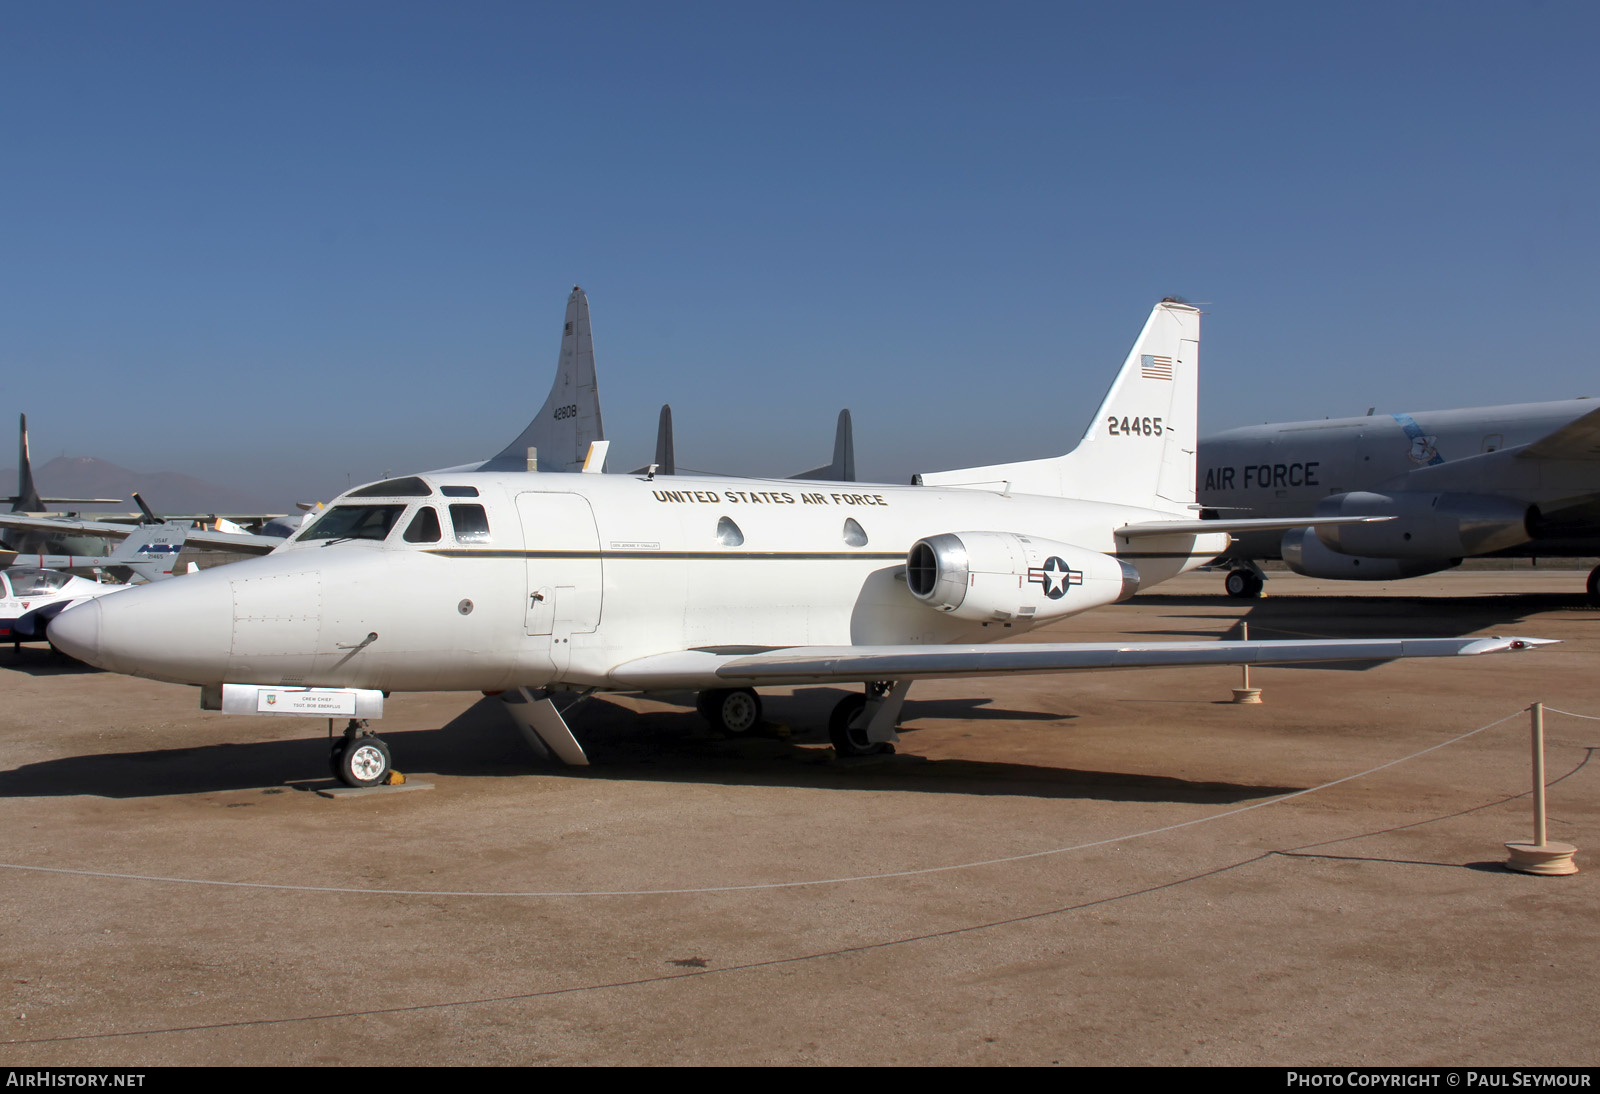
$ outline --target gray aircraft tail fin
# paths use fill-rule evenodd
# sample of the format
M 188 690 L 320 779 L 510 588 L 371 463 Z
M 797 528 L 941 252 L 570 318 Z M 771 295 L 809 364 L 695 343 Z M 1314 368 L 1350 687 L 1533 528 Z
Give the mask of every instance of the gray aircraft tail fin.
M 664 403 L 660 410 L 654 462 L 654 473 L 666 476 L 676 475 L 672 419 L 670 405 Z M 648 474 L 652 467 L 647 466 L 634 470 L 631 474 Z
M 832 461 L 827 465 L 791 476 L 791 480 L 816 480 L 849 482 L 856 481 L 856 473 L 853 443 L 853 430 L 851 417 L 849 409 L 842 409 L 838 415 Z
M 663 404 L 660 411 L 654 461 L 657 466 L 657 474 L 671 476 L 676 474 L 674 441 L 671 409 L 669 404 Z
M 41 513 L 46 511 L 46 505 L 73 504 L 116 504 L 122 499 L 92 498 L 54 498 L 42 499 L 36 487 L 31 465 L 26 417 L 25 413 L 20 415 L 19 430 L 19 454 L 17 494 L 5 500 L 11 501 L 13 513 Z
M 125 567 L 149 582 L 172 576 L 189 530 L 187 526 L 173 522 L 137 525 L 111 554 L 102 560 L 97 560 L 98 564 Z
M 527 471 L 527 449 L 536 449 L 538 471 L 581 472 L 592 443 L 604 439 L 599 400 L 588 301 L 581 287 L 574 286 L 567 305 L 556 378 L 544 405 L 522 433 L 504 449 L 477 469 L 485 471 Z
M 20 414 L 19 437 L 20 435 L 17 494 L 12 499 L 12 511 L 20 513 L 31 512 L 42 512 L 44 507 L 36 487 L 32 471 L 29 450 L 26 415 Z

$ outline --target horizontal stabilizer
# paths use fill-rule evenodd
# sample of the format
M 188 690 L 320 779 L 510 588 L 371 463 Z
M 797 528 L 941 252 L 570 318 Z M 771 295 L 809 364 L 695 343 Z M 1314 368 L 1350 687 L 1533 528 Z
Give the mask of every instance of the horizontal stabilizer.
M 1368 523 L 1392 520 L 1394 516 L 1345 516 L 1347 517 L 1262 518 L 1154 521 L 1125 525 L 1116 529 L 1114 535 L 1126 538 L 1174 534 L 1241 533 L 1292 529 L 1312 526 L 1357 523 Z
M 1325 640 L 1102 643 L 792 647 L 754 653 L 723 654 L 707 650 L 690 650 L 644 658 L 619 666 L 611 675 L 622 686 L 646 688 L 700 674 L 708 680 L 736 681 L 746 685 L 788 685 L 1049 673 L 1113 669 L 1389 660 L 1413 657 L 1443 657 L 1522 651 L 1549 644 L 1552 640 L 1508 637 Z

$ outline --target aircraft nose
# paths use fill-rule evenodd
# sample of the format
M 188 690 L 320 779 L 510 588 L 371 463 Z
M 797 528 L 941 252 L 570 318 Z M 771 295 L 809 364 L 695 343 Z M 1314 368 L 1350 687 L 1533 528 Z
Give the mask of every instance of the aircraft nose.
M 47 626 L 47 636 L 54 645 L 73 658 L 97 667 L 103 667 L 98 663 L 102 611 L 99 598 L 68 609 L 55 617 Z
M 50 625 L 48 635 L 67 654 L 103 670 L 180 683 L 209 683 L 221 679 L 230 651 L 234 608 L 227 579 L 210 579 L 202 572 L 113 592 L 62 612 Z

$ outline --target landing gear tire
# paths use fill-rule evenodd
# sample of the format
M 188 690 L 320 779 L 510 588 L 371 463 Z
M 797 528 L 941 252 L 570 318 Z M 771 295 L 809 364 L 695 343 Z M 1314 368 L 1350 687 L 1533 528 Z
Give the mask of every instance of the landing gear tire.
M 1592 605 L 1600 606 L 1600 567 L 1595 567 L 1590 573 L 1587 579 L 1586 586 L 1588 598 Z
M 381 785 L 390 772 L 390 755 L 387 745 L 378 738 L 367 736 L 342 740 L 334 746 L 330 759 L 334 776 L 348 786 L 359 788 Z
M 1230 597 L 1242 599 L 1252 599 L 1259 598 L 1263 589 L 1262 579 L 1252 571 L 1244 569 L 1234 569 L 1229 572 L 1225 580 L 1225 590 Z
M 760 698 L 754 690 L 747 688 L 732 689 L 713 689 L 701 692 L 697 698 L 697 709 L 715 728 L 730 735 L 744 735 L 760 725 L 762 720 L 762 704 Z
M 892 751 L 892 746 L 884 742 L 874 742 L 869 739 L 867 727 L 852 728 L 852 723 L 866 709 L 867 699 L 863 694 L 850 694 L 843 698 L 834 708 L 830 716 L 828 727 L 830 739 L 837 755 L 842 758 L 867 756 Z

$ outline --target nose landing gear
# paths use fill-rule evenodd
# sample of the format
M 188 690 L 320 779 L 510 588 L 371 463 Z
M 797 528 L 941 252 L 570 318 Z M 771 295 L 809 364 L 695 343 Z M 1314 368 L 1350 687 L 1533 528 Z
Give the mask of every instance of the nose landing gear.
M 351 719 L 342 737 L 334 742 L 330 755 L 330 767 L 334 777 L 348 786 L 360 788 L 380 785 L 386 782 L 391 769 L 389 746 L 368 729 L 365 720 Z

